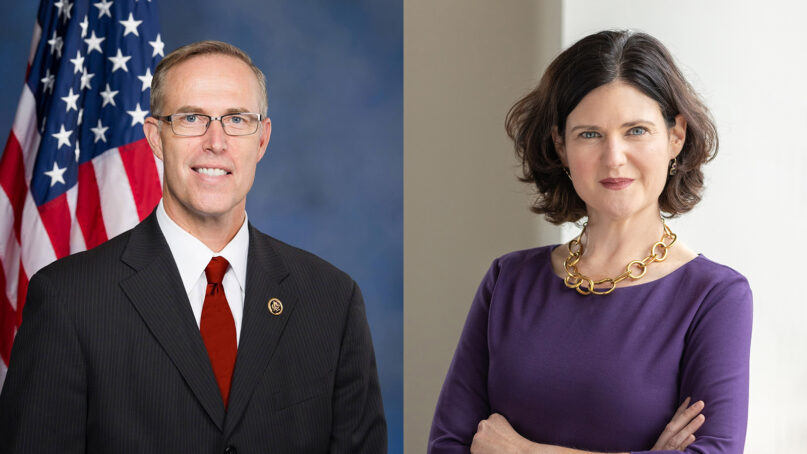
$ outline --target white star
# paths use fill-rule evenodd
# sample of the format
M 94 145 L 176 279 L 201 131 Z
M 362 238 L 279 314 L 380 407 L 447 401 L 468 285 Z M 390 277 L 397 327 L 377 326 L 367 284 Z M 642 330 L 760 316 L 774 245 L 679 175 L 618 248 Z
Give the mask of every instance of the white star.
M 97 50 L 98 52 L 103 54 L 103 50 L 101 49 L 100 44 L 107 38 L 103 37 L 97 37 L 93 30 L 91 37 L 84 40 L 88 47 L 87 54 L 89 55 L 93 50 Z
M 50 45 L 50 50 L 51 54 L 56 53 L 59 58 L 61 57 L 62 53 L 61 54 L 63 43 L 63 39 L 57 35 L 55 30 L 54 30 L 52 39 L 48 40 L 48 44 Z
M 87 72 L 87 68 L 85 67 L 82 71 L 80 90 L 86 88 L 91 90 L 92 88 L 90 82 L 90 81 L 94 75 L 93 73 L 89 73 Z
M 66 184 L 65 179 L 64 181 L 63 175 L 67 169 L 67 167 L 63 168 L 59 168 L 56 162 L 54 160 L 53 168 L 52 170 L 44 172 L 44 174 L 51 178 L 50 187 L 54 186 L 58 182 L 63 183 L 61 184 Z
M 83 108 L 80 108 L 78 112 L 77 125 L 79 126 L 82 124 L 83 120 Z
M 65 23 L 71 16 L 71 11 L 73 4 L 70 3 L 69 0 L 61 0 L 54 3 L 54 6 L 58 8 L 57 16 L 64 16 Z
M 81 33 L 81 38 L 83 38 L 86 36 L 88 28 L 88 17 L 86 14 L 83 20 L 80 24 L 79 24 L 81 28 L 82 32 Z
M 43 93 L 48 91 L 48 90 L 52 93 L 53 91 L 55 79 L 55 75 L 50 74 L 49 69 L 50 68 L 46 69 L 46 73 L 45 77 L 40 80 L 44 85 L 43 92 Z
M 107 2 L 106 0 L 102 0 L 99 2 L 93 4 L 99 9 L 99 13 L 98 17 L 99 19 L 105 15 L 112 17 L 111 15 L 110 8 L 113 3 L 112 1 Z
M 150 71 L 150 67 L 149 69 L 148 67 L 146 73 L 142 76 L 137 76 L 137 77 L 142 83 L 141 91 L 145 91 L 146 89 L 150 88 L 152 82 L 153 76 Z
M 70 130 L 65 130 L 64 125 L 61 125 L 59 133 L 52 134 L 53 137 L 57 138 L 58 142 L 57 146 L 57 150 L 61 148 L 63 145 L 70 146 L 69 136 L 74 131 Z
M 113 67 L 111 72 L 114 73 L 118 69 L 122 69 L 127 72 L 129 71 L 126 65 L 127 61 L 132 58 L 129 56 L 123 56 L 121 52 L 120 48 L 118 48 L 116 56 L 108 57 L 113 63 Z
M 66 112 L 70 112 L 71 108 L 78 111 L 77 103 L 78 97 L 79 99 L 79 94 L 74 94 L 72 88 L 70 88 L 68 96 L 60 98 L 66 103 Z
M 110 128 L 107 125 L 106 127 L 102 125 L 101 119 L 98 119 L 97 127 L 89 129 L 95 134 L 94 143 L 96 143 L 100 140 L 106 143 L 107 141 L 105 136 L 105 132 Z
M 155 41 L 149 41 L 149 43 L 153 48 L 153 52 L 152 57 L 155 57 L 157 55 L 164 56 L 164 48 L 165 44 L 161 41 L 161 37 L 159 33 L 158 34 Z
M 139 36 L 137 28 L 143 21 L 142 20 L 138 21 L 133 19 L 133 14 L 130 12 L 128 19 L 125 21 L 119 21 L 125 28 L 123 35 L 125 38 L 129 33 L 133 33 L 135 36 Z
M 114 96 L 120 92 L 111 90 L 109 85 L 107 82 L 105 90 L 100 92 L 101 97 L 102 95 L 103 101 L 102 108 L 108 104 L 115 106 Z
M 131 127 L 139 123 L 144 125 L 145 116 L 147 115 L 148 111 L 141 110 L 139 103 L 137 103 L 135 111 L 127 111 L 128 114 L 132 116 L 132 120 Z
M 81 50 L 77 50 L 77 54 L 75 58 L 74 59 L 70 59 L 70 61 L 74 66 L 74 74 L 81 72 L 83 65 L 84 61 L 84 57 L 81 56 L 80 51 Z
M 77 163 L 79 161 L 80 153 L 79 143 L 77 142 L 75 149 L 75 159 Z

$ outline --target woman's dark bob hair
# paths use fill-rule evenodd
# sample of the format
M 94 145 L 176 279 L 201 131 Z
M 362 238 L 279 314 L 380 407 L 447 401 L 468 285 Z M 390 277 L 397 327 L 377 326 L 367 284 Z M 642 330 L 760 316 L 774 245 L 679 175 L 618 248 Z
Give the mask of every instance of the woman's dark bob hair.
M 617 80 L 632 86 L 657 102 L 668 126 L 674 125 L 676 115 L 681 114 L 687 121 L 686 140 L 677 159 L 677 174 L 669 176 L 659 199 L 660 208 L 666 217 L 674 217 L 690 210 L 700 201 L 703 184 L 702 165 L 714 158 L 718 147 L 717 132 L 709 112 L 675 64 L 670 54 L 661 42 L 647 34 L 628 31 L 603 31 L 585 37 L 563 52 L 551 63 L 535 89 L 515 104 L 508 113 L 505 125 L 522 165 L 521 181 L 534 183 L 537 188 L 537 198 L 532 208 L 535 213 L 544 214 L 549 222 L 556 224 L 578 221 L 587 214 L 585 204 L 577 194 L 556 151 L 551 134 L 554 126 L 562 136 L 568 115 L 587 94 L 598 87 Z

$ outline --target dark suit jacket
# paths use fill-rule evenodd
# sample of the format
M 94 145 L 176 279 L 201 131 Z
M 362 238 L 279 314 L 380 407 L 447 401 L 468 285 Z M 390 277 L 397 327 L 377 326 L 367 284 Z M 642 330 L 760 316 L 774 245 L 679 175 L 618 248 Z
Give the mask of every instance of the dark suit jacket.
M 31 279 L 21 327 L 15 339 L 8 374 L 0 399 L 0 453 L 346 453 L 386 453 L 386 429 L 372 345 L 360 291 L 350 277 L 317 257 L 266 236 L 250 226 L 250 234 L 243 322 L 228 407 L 225 411 L 204 345 L 171 253 L 153 214 L 133 229 L 92 250 L 65 258 L 42 269 Z M 284 306 L 281 315 L 272 315 L 266 306 L 269 298 L 279 298 Z

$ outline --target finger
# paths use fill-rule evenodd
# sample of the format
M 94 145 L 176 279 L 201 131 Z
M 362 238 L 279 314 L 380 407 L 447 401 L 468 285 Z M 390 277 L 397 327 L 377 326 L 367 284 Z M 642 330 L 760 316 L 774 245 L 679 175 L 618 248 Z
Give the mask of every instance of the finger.
M 678 408 L 675 413 L 675 415 L 677 415 L 683 413 L 689 405 L 690 400 L 691 402 L 691 397 L 687 396 L 682 403 Z
M 702 411 L 705 406 L 704 402 L 701 399 L 684 410 L 682 413 L 674 415 L 667 427 L 671 434 L 677 434 Z
M 695 432 L 702 426 L 705 421 L 705 417 L 703 414 L 699 414 L 686 425 L 679 433 L 675 435 L 671 441 L 672 446 L 676 448 L 684 444 L 689 437 L 694 435 Z
M 683 451 L 692 443 L 697 439 L 694 435 L 689 435 L 681 445 L 673 449 L 675 449 L 681 451 Z

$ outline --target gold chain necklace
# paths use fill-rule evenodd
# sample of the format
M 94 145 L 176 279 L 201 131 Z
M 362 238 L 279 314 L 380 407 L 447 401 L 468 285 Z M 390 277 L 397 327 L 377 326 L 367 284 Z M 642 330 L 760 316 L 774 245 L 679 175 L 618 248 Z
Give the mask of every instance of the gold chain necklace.
M 662 220 L 664 231 L 660 240 L 652 245 L 650 249 L 650 255 L 641 260 L 634 260 L 628 263 L 624 272 L 614 278 L 606 278 L 595 281 L 579 272 L 577 266 L 584 252 L 584 248 L 581 242 L 581 238 L 585 232 L 587 225 L 585 225 L 579 236 L 569 242 L 568 246 L 569 254 L 564 263 L 567 275 L 564 282 L 567 287 L 576 289 L 579 293 L 584 295 L 593 294 L 602 295 L 611 293 L 615 289 L 616 284 L 627 278 L 638 280 L 646 274 L 647 268 L 651 263 L 664 261 L 667 257 L 668 250 L 675 242 L 677 237 Z M 595 286 L 607 285 L 606 289 L 596 289 Z M 632 273 L 635 267 L 638 274 Z M 669 239 L 669 243 L 664 242 Z

